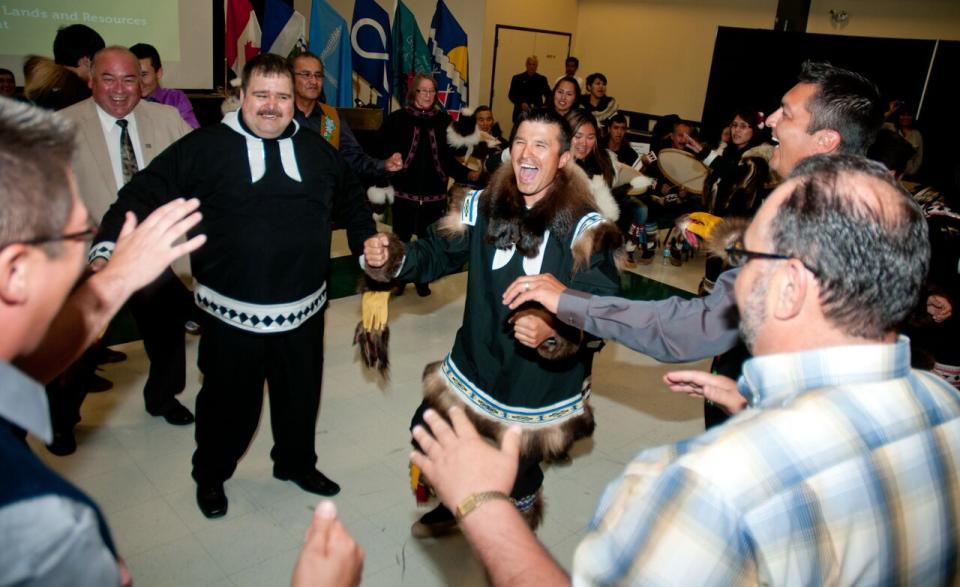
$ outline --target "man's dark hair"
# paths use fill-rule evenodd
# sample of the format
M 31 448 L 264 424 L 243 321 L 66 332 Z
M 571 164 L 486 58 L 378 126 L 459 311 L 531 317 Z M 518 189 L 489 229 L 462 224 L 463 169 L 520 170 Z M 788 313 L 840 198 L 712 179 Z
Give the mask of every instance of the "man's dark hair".
M 597 72 L 598 73 L 593 73 L 587 76 L 585 82 L 588 87 L 596 80 L 599 79 L 606 85 L 608 83 L 605 75 L 601 73 Z
M 560 144 L 560 154 L 569 151 L 572 132 L 567 119 L 551 109 L 545 108 L 537 108 L 522 113 L 512 131 L 510 143 L 512 144 L 518 129 L 523 122 L 527 122 L 549 124 L 557 125 L 560 130 L 559 138 Z
M 150 44 L 142 43 L 138 43 L 130 47 L 130 51 L 136 56 L 138 60 L 149 59 L 154 70 L 157 71 L 162 68 L 162 62 L 159 54 L 156 48 Z
M 11 77 L 12 78 L 14 77 L 14 73 L 10 70 L 5 68 L 0 68 L 0 75 L 7 75 Z
M 54 59 L 57 64 L 76 68 L 82 58 L 86 57 L 92 60 L 95 53 L 106 46 L 103 38 L 93 29 L 85 25 L 75 24 L 58 29 L 53 45 Z
M 581 90 L 579 83 L 573 76 L 563 76 L 556 81 L 551 92 L 555 93 L 561 84 L 562 83 L 568 83 L 572 84 L 575 88 L 575 96 L 580 96 Z
M 488 111 L 492 112 L 492 110 L 489 106 L 485 105 L 479 105 L 481 106 L 477 106 L 474 110 L 474 115 L 475 115 L 481 112 Z
M 274 54 L 266 53 L 262 53 L 247 61 L 242 72 L 242 80 L 241 87 L 244 92 L 246 92 L 250 79 L 255 73 L 266 77 L 281 76 L 287 76 L 292 84 L 294 83 L 293 72 L 286 58 Z
M 811 134 L 821 129 L 832 129 L 839 133 L 841 140 L 838 152 L 859 155 L 865 155 L 883 122 L 884 108 L 881 102 L 879 90 L 875 84 L 858 73 L 834 66 L 826 62 L 804 61 L 798 82 L 817 85 L 818 89 L 807 105 L 811 118 L 807 132 Z
M 628 122 L 626 116 L 620 112 L 617 112 L 613 115 L 607 119 L 607 123 L 608 127 L 615 123 L 620 123 L 628 125 Z
M 799 180 L 791 195 L 783 202 L 771 224 L 771 238 L 775 252 L 801 260 L 816 275 L 820 290 L 820 300 L 825 317 L 848 335 L 870 339 L 879 339 L 896 328 L 916 306 L 923 288 L 929 264 L 930 249 L 927 224 L 920 208 L 889 174 L 884 166 L 863 157 L 844 154 L 810 156 L 797 165 L 791 177 Z
M 884 165 L 889 170 L 894 172 L 899 177 L 904 171 L 907 165 L 916 152 L 914 147 L 896 131 L 888 128 L 881 128 L 867 152 L 867 157 Z
M 0 98 L 0 202 L 0 248 L 19 241 L 61 234 L 67 222 L 73 203 L 68 176 L 75 138 L 75 129 L 68 119 L 56 115 L 52 112 L 7 98 Z M 43 245 L 48 255 L 55 256 L 61 251 L 60 242 Z
M 322 70 L 324 66 L 322 59 L 315 54 L 307 50 L 303 50 L 289 56 L 288 61 L 289 65 L 292 71 L 294 68 L 294 64 L 297 59 L 304 58 L 311 58 L 317 60 L 321 65 Z
M 568 64 L 573 64 L 577 67 L 579 68 L 580 63 L 578 58 L 573 56 L 571 56 L 565 59 L 565 65 Z

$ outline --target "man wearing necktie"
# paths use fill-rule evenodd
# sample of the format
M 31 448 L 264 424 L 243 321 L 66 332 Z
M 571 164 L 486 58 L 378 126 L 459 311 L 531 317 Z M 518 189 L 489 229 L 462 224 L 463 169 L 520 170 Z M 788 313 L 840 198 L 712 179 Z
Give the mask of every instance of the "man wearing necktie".
M 92 61 L 90 86 L 92 97 L 59 112 L 75 122 L 78 132 L 78 144 L 72 164 L 80 192 L 92 219 L 99 222 L 117 196 L 118 190 L 169 145 L 192 130 L 183 120 L 175 108 L 140 100 L 140 65 L 134 54 L 124 47 L 112 46 L 99 51 Z M 150 371 L 144 390 L 146 409 L 153 416 L 162 416 L 174 426 L 193 423 L 193 414 L 174 397 L 185 387 L 184 325 L 192 306 L 191 294 L 169 268 L 158 279 L 132 298 L 130 304 L 150 362 Z M 72 434 L 72 427 L 78 419 L 81 399 L 65 400 L 70 406 L 52 406 L 55 432 Z M 97 271 L 103 263 L 102 259 L 91 266 Z

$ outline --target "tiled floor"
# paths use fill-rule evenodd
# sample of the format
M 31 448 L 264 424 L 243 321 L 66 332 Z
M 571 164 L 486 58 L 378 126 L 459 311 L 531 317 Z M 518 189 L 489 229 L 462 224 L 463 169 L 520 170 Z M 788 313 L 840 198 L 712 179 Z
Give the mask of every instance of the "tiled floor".
M 226 490 L 230 501 L 228 516 L 207 521 L 196 508 L 190 470 L 194 427 L 178 428 L 145 414 L 140 392 L 148 368 L 140 342 L 120 346 L 130 359 L 105 369 L 116 389 L 88 397 L 78 431 L 79 451 L 62 459 L 33 444 L 48 463 L 80 486 L 102 505 L 137 586 L 248 585 L 287 585 L 316 497 L 301 491 L 291 483 L 273 480 L 270 457 L 271 438 L 266 406 L 261 429 Z M 419 378 L 425 363 L 439 359 L 448 351 L 461 318 L 465 277 L 463 273 L 435 282 L 431 298 L 418 298 L 412 288 L 391 304 L 392 376 L 389 384 L 363 373 L 350 340 L 360 312 L 356 295 L 332 302 L 327 311 L 325 371 L 322 407 L 317 429 L 318 466 L 344 488 L 336 500 L 341 518 L 367 552 L 363 585 L 483 585 L 484 575 L 461 537 L 421 541 L 409 537 L 409 527 L 418 515 L 407 481 L 408 422 L 420 398 Z M 594 437 L 576 446 L 572 465 L 546 469 L 547 512 L 539 536 L 560 563 L 567 566 L 603 488 L 639 450 L 689 436 L 702 430 L 700 402 L 668 393 L 660 381 L 668 366 L 611 343 L 595 359 L 593 403 L 598 424 Z M 702 258 L 677 268 L 658 260 L 637 272 L 692 291 L 702 275 Z M 198 339 L 188 337 L 188 387 L 181 399 L 192 409 L 201 380 L 195 364 Z

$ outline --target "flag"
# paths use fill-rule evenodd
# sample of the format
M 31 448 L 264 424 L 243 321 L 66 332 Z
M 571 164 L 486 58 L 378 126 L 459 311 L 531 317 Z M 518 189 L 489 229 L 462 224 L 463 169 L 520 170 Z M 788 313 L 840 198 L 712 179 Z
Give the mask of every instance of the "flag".
M 390 89 L 392 72 L 390 60 L 391 43 L 389 17 L 385 11 L 373 0 L 356 0 L 354 8 L 351 35 L 353 66 L 358 75 L 364 78 L 373 90 L 378 93 L 377 104 L 385 109 L 389 109 L 391 93 Z
M 261 32 L 258 19 L 253 7 L 248 0 L 226 0 L 225 47 L 225 55 L 229 66 L 239 77 L 247 60 L 252 58 L 260 53 L 261 39 Z
M 309 39 L 311 51 L 320 57 L 324 65 L 324 93 L 327 103 L 336 107 L 353 107 L 352 78 L 352 57 L 350 43 L 350 31 L 345 20 L 324 0 L 312 0 L 310 31 Z
M 453 119 L 458 119 L 460 109 L 468 105 L 468 42 L 466 34 L 442 0 L 438 0 L 436 10 L 432 19 L 428 45 L 433 61 L 433 72 L 438 84 L 438 99 Z
M 293 9 L 293 0 L 266 0 L 263 12 L 261 47 L 265 48 L 267 52 L 276 54 L 286 57 L 290 56 L 294 51 L 305 47 L 305 16 Z
M 407 92 L 410 84 L 415 74 L 421 72 L 425 73 L 432 71 L 432 64 L 429 51 L 414 15 L 402 0 L 398 0 L 394 16 L 392 33 L 393 45 L 393 76 L 392 80 L 393 94 L 401 105 L 405 105 Z

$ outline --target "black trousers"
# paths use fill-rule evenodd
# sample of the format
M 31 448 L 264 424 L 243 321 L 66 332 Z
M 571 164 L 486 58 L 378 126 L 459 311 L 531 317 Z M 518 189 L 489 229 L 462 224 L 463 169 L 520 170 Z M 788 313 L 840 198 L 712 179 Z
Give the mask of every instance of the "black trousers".
M 240 330 L 206 314 L 203 319 L 203 334 L 200 341 L 198 363 L 205 379 L 197 399 L 195 429 L 197 448 L 193 456 L 193 477 L 200 484 L 220 483 L 230 478 L 253 437 L 259 423 L 264 393 L 264 381 L 268 383 L 274 446 L 270 454 L 274 464 L 274 473 L 283 476 L 295 476 L 312 470 L 316 465 L 315 432 L 320 402 L 322 371 L 324 321 L 321 313 L 294 330 L 273 334 L 259 334 Z
M 540 464 L 540 460 L 521 455 L 518 467 L 517 476 L 513 487 L 510 496 L 516 500 L 529 496 L 537 492 L 543 484 L 544 476 Z M 429 431 L 429 426 L 423 421 L 423 414 L 429 407 L 425 402 L 421 402 L 412 419 L 410 427 L 411 431 L 415 426 L 420 425 Z M 420 450 L 419 446 L 415 441 L 411 441 L 415 449 Z
M 148 378 L 143 390 L 146 410 L 153 415 L 162 415 L 185 386 L 186 371 L 184 323 L 189 320 L 195 308 L 191 293 L 168 267 L 156 280 L 132 296 L 129 305 L 143 340 L 145 350 L 150 363 Z M 96 369 L 96 351 L 88 351 L 47 386 L 52 424 L 55 432 L 70 432 L 80 420 L 80 410 L 87 393 L 87 381 Z
M 184 323 L 192 317 L 194 305 L 191 293 L 168 267 L 155 281 L 132 296 L 129 305 L 143 340 L 144 348 L 150 363 L 148 378 L 143 391 L 146 410 L 153 415 L 163 415 L 175 400 L 175 396 L 183 391 L 186 383 L 186 372 Z
M 420 238 L 427 236 L 427 230 L 429 226 L 444 216 L 447 211 L 448 203 L 447 199 L 423 203 L 404 199 L 396 198 L 392 210 L 393 224 L 392 228 L 395 235 L 403 242 L 409 242 L 412 236 L 416 235 Z

